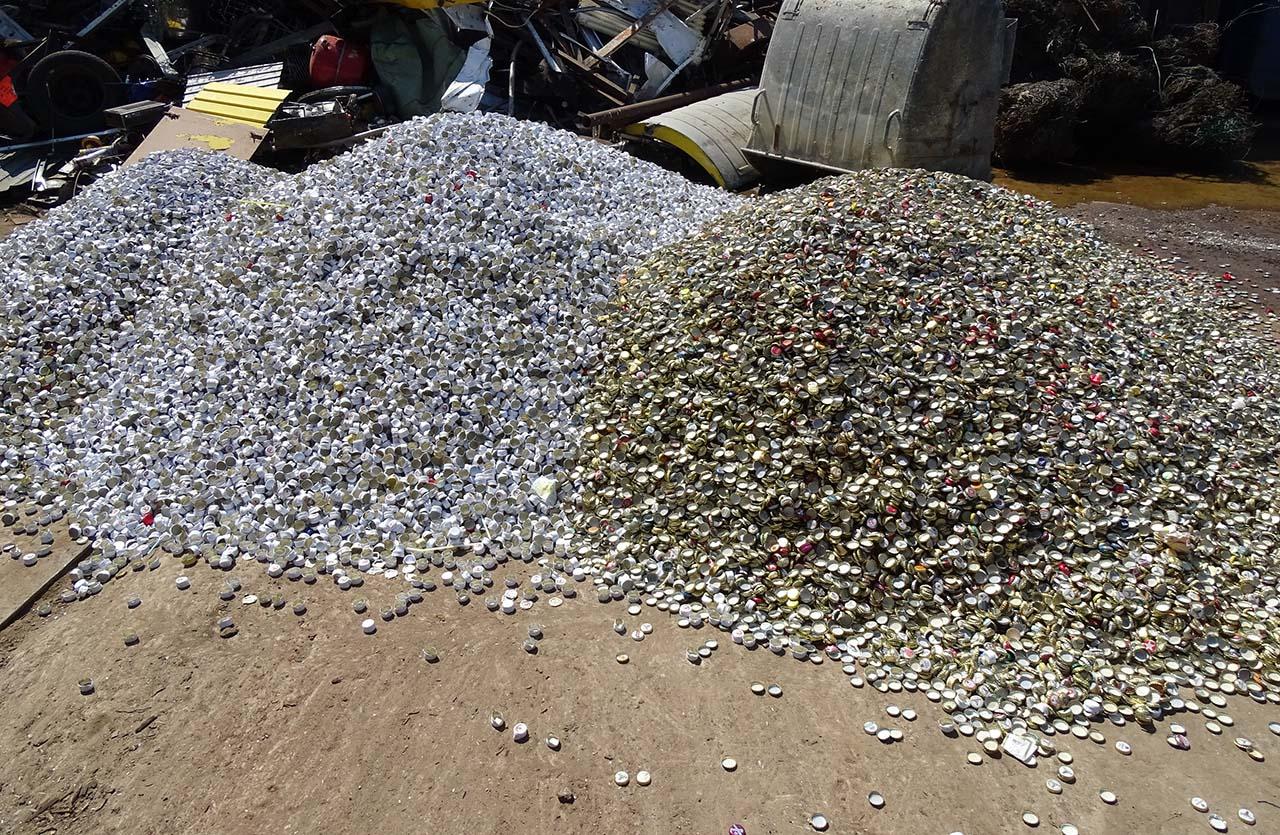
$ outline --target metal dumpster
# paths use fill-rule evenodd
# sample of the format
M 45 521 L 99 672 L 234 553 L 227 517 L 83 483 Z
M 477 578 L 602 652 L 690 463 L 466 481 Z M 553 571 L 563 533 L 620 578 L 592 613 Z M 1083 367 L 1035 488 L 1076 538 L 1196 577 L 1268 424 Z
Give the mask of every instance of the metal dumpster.
M 1007 28 L 999 0 L 784 0 L 766 58 L 761 84 L 753 107 L 751 139 L 744 151 L 755 166 L 763 170 L 787 161 L 840 171 L 880 167 L 906 167 L 948 171 L 988 180 L 995 117 L 1004 70 Z

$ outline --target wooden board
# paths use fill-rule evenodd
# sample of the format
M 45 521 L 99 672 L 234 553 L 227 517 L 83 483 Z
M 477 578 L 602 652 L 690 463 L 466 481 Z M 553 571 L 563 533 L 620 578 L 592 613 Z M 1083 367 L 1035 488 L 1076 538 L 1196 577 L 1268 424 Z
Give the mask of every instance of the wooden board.
M 159 151 L 183 148 L 197 148 L 228 153 L 240 159 L 248 160 L 265 138 L 267 130 L 244 124 L 218 119 L 174 106 L 163 116 L 158 124 L 125 162 L 125 166 L 133 164 L 150 154 Z
M 34 566 L 24 566 L 20 560 L 11 559 L 7 552 L 0 558 L 0 630 L 22 616 L 30 606 L 79 561 L 87 555 L 89 548 L 87 544 L 73 541 L 67 531 L 66 519 L 50 524 L 47 529 L 53 533 L 52 553 L 39 559 Z M 1 527 L 0 532 L 0 547 L 13 541 L 24 552 L 33 552 L 39 547 L 40 535 L 16 534 L 14 527 Z M 24 515 L 19 518 L 24 525 L 34 517 Z

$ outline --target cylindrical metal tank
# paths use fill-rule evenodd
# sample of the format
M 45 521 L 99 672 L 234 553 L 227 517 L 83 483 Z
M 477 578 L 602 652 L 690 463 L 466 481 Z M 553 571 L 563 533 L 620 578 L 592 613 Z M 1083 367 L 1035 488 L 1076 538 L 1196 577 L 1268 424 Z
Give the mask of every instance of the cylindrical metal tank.
M 752 135 L 745 152 L 759 168 L 787 160 L 842 172 L 881 167 L 903 167 L 950 171 L 981 179 L 989 179 L 994 123 L 1004 66 L 1006 27 L 1000 0 L 784 0 L 770 45 L 752 115 Z

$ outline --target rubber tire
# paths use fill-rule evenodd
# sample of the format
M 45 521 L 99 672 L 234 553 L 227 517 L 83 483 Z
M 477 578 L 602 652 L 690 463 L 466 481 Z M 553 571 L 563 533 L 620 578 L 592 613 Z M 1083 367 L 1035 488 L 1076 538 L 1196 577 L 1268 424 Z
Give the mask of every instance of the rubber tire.
M 94 131 L 105 126 L 103 111 L 120 104 L 123 98 L 120 77 L 108 63 L 95 55 L 77 50 L 67 50 L 49 54 L 34 65 L 26 78 L 22 102 L 31 117 L 57 135 L 72 135 Z
M 298 96 L 296 100 L 299 103 L 322 103 L 350 95 L 360 95 L 374 92 L 373 87 L 358 85 L 348 85 L 344 86 L 335 86 L 309 91 Z

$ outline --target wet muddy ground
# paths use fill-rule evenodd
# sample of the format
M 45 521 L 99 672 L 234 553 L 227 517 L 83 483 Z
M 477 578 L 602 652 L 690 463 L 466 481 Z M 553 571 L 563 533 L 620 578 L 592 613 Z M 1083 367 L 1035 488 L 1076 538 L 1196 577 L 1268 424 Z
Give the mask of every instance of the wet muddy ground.
M 996 169 L 995 184 L 1025 192 L 1063 207 L 1097 202 L 1123 204 L 1152 209 L 1177 210 L 1196 209 L 1214 205 L 1246 210 L 1280 211 L 1280 156 L 1267 153 L 1265 158 L 1237 164 L 1217 172 L 1173 171 L 1134 165 L 1111 165 L 1104 167 L 1077 165 L 1063 165 L 1030 172 Z
M 1178 257 L 1190 269 L 1233 281 L 1256 293 L 1263 312 L 1273 316 L 1280 308 L 1280 212 L 1217 207 L 1177 210 L 1161 210 L 1114 203 L 1091 202 L 1063 208 L 1063 212 L 1093 224 L 1104 237 L 1115 244 L 1159 258 Z

